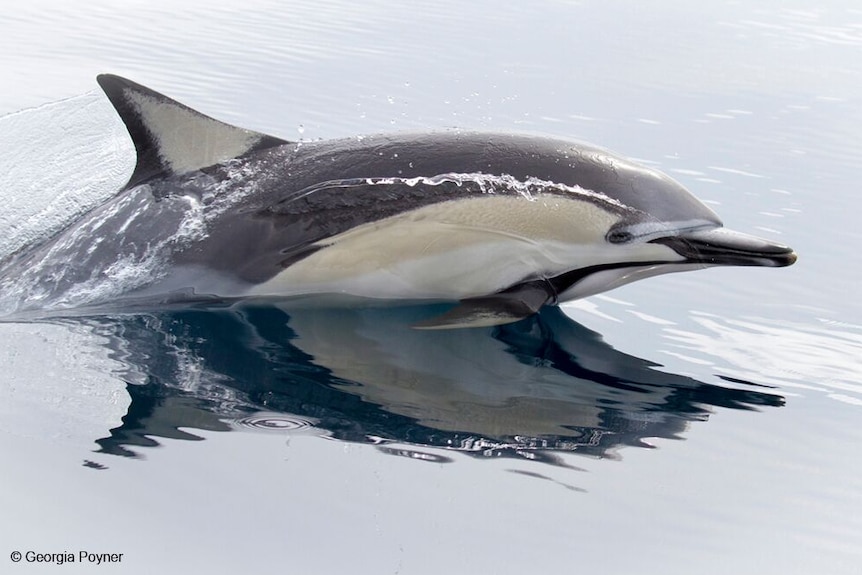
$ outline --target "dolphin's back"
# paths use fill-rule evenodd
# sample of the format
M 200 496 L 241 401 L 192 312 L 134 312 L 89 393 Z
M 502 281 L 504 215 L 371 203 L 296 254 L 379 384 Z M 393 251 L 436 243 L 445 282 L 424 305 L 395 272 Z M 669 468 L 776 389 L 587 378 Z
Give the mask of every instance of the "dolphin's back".
M 400 134 L 298 143 L 225 124 L 146 87 L 115 75 L 101 75 L 97 79 L 128 129 L 139 158 L 125 190 L 147 183 L 157 199 L 190 194 L 205 197 L 213 195 L 208 188 L 228 197 L 218 226 L 208 229 L 208 242 L 174 254 L 178 262 L 205 261 L 251 283 L 263 281 L 321 248 L 326 239 L 358 227 L 437 203 L 462 199 L 512 196 L 531 201 L 536 194 L 561 196 L 594 203 L 602 209 L 663 222 L 694 220 L 721 224 L 717 216 L 672 179 L 599 148 L 585 144 L 545 137 L 453 131 L 427 134 Z
M 542 195 L 590 202 L 604 210 L 631 218 L 643 217 L 665 221 L 696 219 L 721 224 L 716 215 L 677 183 L 599 148 L 570 141 L 532 136 L 462 132 L 443 132 L 428 134 L 401 134 L 284 145 L 256 152 L 243 160 L 245 171 L 255 174 L 259 190 L 231 215 L 233 223 L 224 229 L 235 238 L 244 237 L 257 243 L 257 259 L 242 262 L 242 246 L 232 240 L 238 259 L 230 258 L 230 266 L 248 281 L 258 282 L 317 251 L 330 238 L 356 228 L 435 204 L 475 198 L 517 197 L 529 202 Z M 226 178 L 237 168 L 230 164 L 207 169 L 218 181 Z M 676 193 L 668 199 L 668 189 Z

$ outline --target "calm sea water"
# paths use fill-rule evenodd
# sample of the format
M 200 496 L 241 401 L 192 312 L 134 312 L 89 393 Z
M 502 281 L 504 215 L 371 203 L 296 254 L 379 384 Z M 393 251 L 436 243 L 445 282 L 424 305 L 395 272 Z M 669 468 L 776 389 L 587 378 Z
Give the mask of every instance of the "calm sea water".
M 32 244 L 106 198 L 125 182 L 134 160 L 124 129 L 94 83 L 97 72 L 119 73 L 226 121 L 289 139 L 315 139 L 397 130 L 430 130 L 451 127 L 543 134 L 591 141 L 667 171 L 715 209 L 730 227 L 792 244 L 801 260 L 788 269 L 720 269 L 651 279 L 501 328 L 429 333 L 405 328 L 427 309 L 283 311 L 269 306 L 0 324 L 1 560 L 4 572 L 91 572 L 78 552 L 124 554 L 120 563 L 98 567 L 115 572 L 242 572 L 266 568 L 292 573 L 693 573 L 857 573 L 862 559 L 862 304 L 860 298 L 859 156 L 862 151 L 862 10 L 849 0 L 824 2 L 535 2 L 520 8 L 496 3 L 150 2 L 37 3 L 5 8 L 0 24 L 0 202 L 1 256 Z M 25 552 L 74 554 L 74 564 L 30 563 Z

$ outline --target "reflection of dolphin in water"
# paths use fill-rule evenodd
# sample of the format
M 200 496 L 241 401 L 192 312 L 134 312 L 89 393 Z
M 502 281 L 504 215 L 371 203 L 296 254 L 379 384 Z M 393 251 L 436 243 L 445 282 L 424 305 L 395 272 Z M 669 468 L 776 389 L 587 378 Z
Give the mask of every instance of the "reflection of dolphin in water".
M 379 136 L 330 141 L 294 143 L 220 123 L 147 88 L 107 74 L 98 81 L 126 125 L 137 152 L 137 164 L 126 189 L 45 244 L 7 264 L 0 276 L 0 288 L 23 302 L 18 308 L 42 309 L 114 302 L 119 295 L 146 299 L 278 297 L 314 294 L 335 294 L 391 300 L 461 300 L 461 305 L 436 319 L 416 319 L 424 327 L 503 324 L 526 317 L 545 305 L 595 294 L 652 275 L 716 265 L 784 266 L 795 262 L 796 255 L 785 246 L 724 229 L 714 213 L 668 176 L 592 146 L 547 138 L 496 134 L 451 133 Z
M 361 442 L 395 442 L 455 449 L 484 454 L 525 454 L 553 461 L 553 453 L 567 451 L 607 457 L 617 445 L 642 445 L 645 437 L 677 438 L 690 421 L 707 419 L 711 406 L 743 409 L 783 405 L 782 397 L 761 391 L 727 388 L 655 370 L 656 364 L 613 350 L 599 335 L 568 319 L 560 310 L 551 307 L 536 316 L 505 326 L 448 332 L 411 330 L 405 325 L 431 311 L 424 306 L 387 309 L 292 310 L 290 316 L 275 307 L 248 307 L 218 311 L 193 311 L 103 320 L 102 332 L 116 331 L 115 348 L 131 372 L 148 374 L 127 387 L 133 399 L 123 425 L 99 442 L 106 453 L 128 453 L 126 446 L 153 444 L 157 437 L 192 437 L 190 428 L 228 430 L 228 421 L 249 422 L 262 410 L 269 425 L 312 423 L 318 431 L 339 439 Z

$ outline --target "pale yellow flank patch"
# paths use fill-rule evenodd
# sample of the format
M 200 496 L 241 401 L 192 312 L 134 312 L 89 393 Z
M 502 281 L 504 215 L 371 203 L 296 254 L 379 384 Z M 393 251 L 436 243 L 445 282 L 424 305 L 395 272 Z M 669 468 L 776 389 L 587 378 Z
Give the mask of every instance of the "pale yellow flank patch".
M 422 235 L 417 233 L 422 224 L 448 224 L 463 230 L 473 229 L 488 242 L 495 235 L 504 235 L 528 241 L 554 240 L 569 243 L 592 243 L 602 240 L 610 226 L 617 221 L 618 216 L 603 209 L 592 202 L 579 198 L 569 199 L 554 195 L 536 195 L 532 200 L 521 196 L 485 196 L 441 202 L 358 227 L 322 242 L 326 245 L 334 245 L 379 232 L 384 229 L 397 229 L 404 225 L 408 243 L 403 247 L 408 250 L 414 246 L 409 237 Z M 460 241 L 472 243 L 468 238 L 448 237 L 445 239 L 435 238 L 437 251 L 449 249 Z M 419 251 L 424 253 L 434 246 L 428 246 Z
M 318 243 L 326 247 L 291 266 L 276 277 L 255 289 L 258 294 L 287 294 L 301 291 L 336 292 L 375 297 L 464 297 L 494 292 L 532 275 L 541 275 L 604 262 L 614 248 L 603 238 L 618 216 L 580 198 L 571 199 L 548 195 L 536 195 L 533 199 L 507 196 L 487 196 L 442 202 L 358 227 Z

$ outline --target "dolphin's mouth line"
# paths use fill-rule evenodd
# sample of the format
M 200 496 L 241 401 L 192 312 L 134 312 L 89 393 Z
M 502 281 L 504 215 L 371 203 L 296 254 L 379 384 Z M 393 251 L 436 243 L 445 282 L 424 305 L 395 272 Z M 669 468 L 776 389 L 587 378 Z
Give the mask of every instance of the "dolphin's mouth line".
M 592 274 L 604 271 L 618 269 L 634 267 L 646 267 L 685 262 L 674 262 L 666 260 L 650 260 L 648 261 L 637 261 L 619 262 L 604 264 L 600 264 L 576 269 L 548 278 L 545 280 L 550 287 L 553 293 L 553 297 L 548 303 L 552 305 L 559 303 L 559 296 Z
M 709 265 L 785 267 L 793 264 L 798 257 L 790 247 L 750 235 L 721 228 L 715 229 L 693 231 L 674 236 L 668 236 L 655 239 L 650 242 L 667 246 L 685 258 L 688 262 Z

